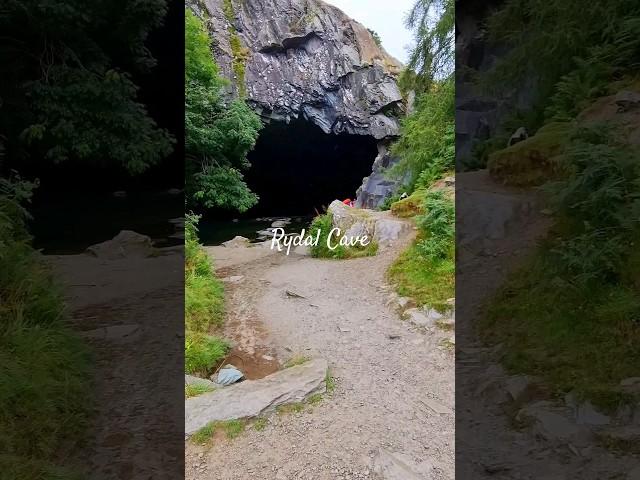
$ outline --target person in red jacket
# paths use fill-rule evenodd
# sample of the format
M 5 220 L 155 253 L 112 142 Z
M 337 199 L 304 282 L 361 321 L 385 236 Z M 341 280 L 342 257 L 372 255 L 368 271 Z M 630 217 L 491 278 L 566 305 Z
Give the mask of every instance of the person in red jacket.
M 344 200 L 343 201 L 342 203 L 351 207 L 355 206 L 354 205 L 354 201 L 348 198 Z

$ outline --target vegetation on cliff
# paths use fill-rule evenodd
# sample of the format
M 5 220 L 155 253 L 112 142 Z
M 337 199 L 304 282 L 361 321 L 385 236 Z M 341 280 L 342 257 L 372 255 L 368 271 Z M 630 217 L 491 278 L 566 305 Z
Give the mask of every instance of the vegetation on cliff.
M 258 117 L 247 105 L 244 100 L 226 98 L 224 90 L 226 82 L 220 75 L 211 53 L 209 35 L 201 20 L 190 11 L 185 11 L 185 115 L 186 185 L 187 205 L 191 208 L 201 207 L 210 208 L 214 207 L 245 211 L 257 203 L 258 198 L 246 185 L 241 172 L 249 167 L 246 157 L 248 152 L 253 148 L 262 125 Z

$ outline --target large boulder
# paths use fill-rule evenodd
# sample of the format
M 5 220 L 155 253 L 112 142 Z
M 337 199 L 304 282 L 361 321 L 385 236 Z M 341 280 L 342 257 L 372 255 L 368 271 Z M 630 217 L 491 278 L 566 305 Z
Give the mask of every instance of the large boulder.
M 154 251 L 150 237 L 128 230 L 123 230 L 116 235 L 113 239 L 88 247 L 86 252 L 101 259 L 112 260 L 133 257 L 149 257 Z
M 279 371 L 262 379 L 245 381 L 231 386 L 220 388 L 213 392 L 203 394 L 186 400 L 185 407 L 185 434 L 191 435 L 211 422 L 245 418 L 253 418 L 264 412 L 270 411 L 281 405 L 289 403 L 300 402 L 312 395 L 326 392 L 326 377 L 328 365 L 325 359 L 316 359 L 305 363 Z
M 341 233 L 349 238 L 356 236 L 361 236 L 365 235 L 377 242 L 380 247 L 385 247 L 390 245 L 407 234 L 411 230 L 411 225 L 405 221 L 393 218 L 388 213 L 347 206 L 338 200 L 334 200 L 330 205 L 327 212 L 332 216 L 332 221 L 333 227 L 340 228 Z

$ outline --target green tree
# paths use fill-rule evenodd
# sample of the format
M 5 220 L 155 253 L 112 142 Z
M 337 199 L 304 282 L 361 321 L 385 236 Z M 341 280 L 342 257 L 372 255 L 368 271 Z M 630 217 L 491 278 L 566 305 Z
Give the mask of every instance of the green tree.
M 150 31 L 161 24 L 167 9 L 165 0 L 118 1 L 98 0 L 91 3 L 91 9 L 81 0 L 6 0 L 0 13 L 0 27 L 4 40 L 0 49 L 3 60 L 0 67 L 0 132 L 4 135 L 7 159 L 15 163 L 23 159 L 42 159 L 48 162 L 75 161 L 118 164 L 137 174 L 170 152 L 172 139 L 166 131 L 159 129 L 137 98 L 137 87 L 132 80 L 130 72 L 146 72 L 155 63 L 144 43 Z
M 407 67 L 401 79 L 403 87 L 423 91 L 427 91 L 433 79 L 442 79 L 452 74 L 454 66 L 455 52 L 454 48 L 455 38 L 454 32 L 455 18 L 455 9 L 454 0 L 417 0 L 406 19 L 406 26 L 413 31 L 415 44 L 410 51 Z
M 392 153 L 400 158 L 399 162 L 393 169 L 391 173 L 401 177 L 408 173 L 412 180 L 412 186 L 426 186 L 441 177 L 444 172 L 454 167 L 455 159 L 455 124 L 454 103 L 455 95 L 454 80 L 451 75 L 447 80 L 432 83 L 430 89 L 417 98 L 415 111 L 403 121 L 399 140 L 392 147 Z
M 210 40 L 205 26 L 191 11 L 187 10 L 185 20 L 185 122 L 186 182 L 187 201 L 190 206 L 217 207 L 245 211 L 256 203 L 259 198 L 249 190 L 240 171 L 249 167 L 246 157 L 248 152 L 253 148 L 262 124 L 258 116 L 240 99 L 229 101 L 224 95 L 225 82 L 220 76 L 210 50 Z

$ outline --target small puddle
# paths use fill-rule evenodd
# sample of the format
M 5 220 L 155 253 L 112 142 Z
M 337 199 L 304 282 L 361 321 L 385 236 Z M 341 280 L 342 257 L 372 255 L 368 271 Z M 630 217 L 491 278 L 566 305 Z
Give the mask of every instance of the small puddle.
M 275 357 L 269 354 L 266 350 L 257 349 L 252 354 L 235 347 L 230 352 L 224 364 L 231 364 L 238 368 L 243 373 L 246 380 L 254 380 L 263 378 L 281 369 L 279 363 Z

